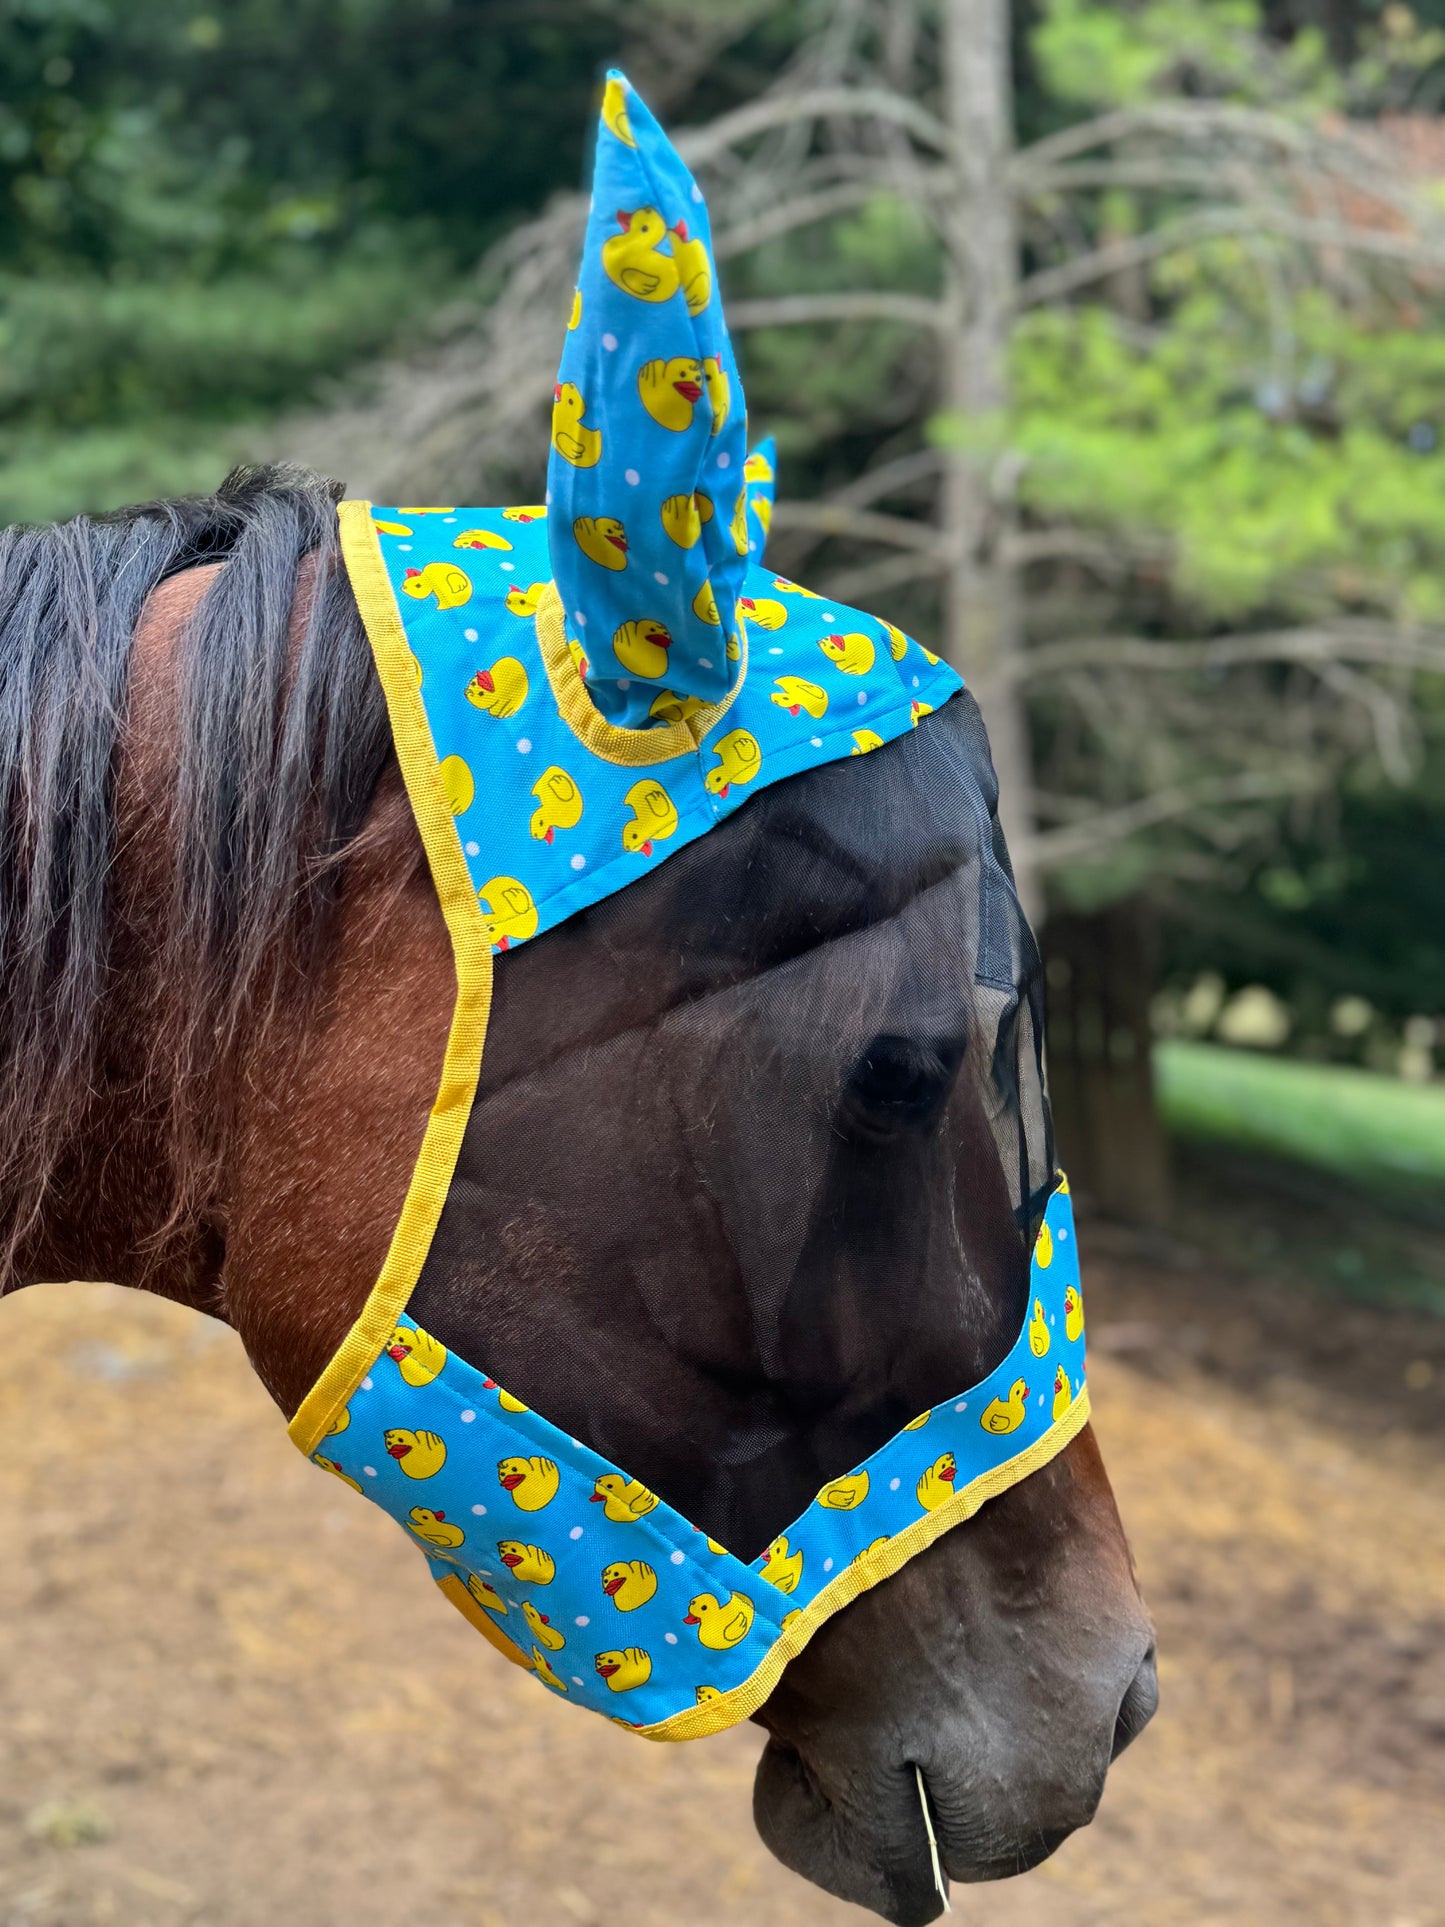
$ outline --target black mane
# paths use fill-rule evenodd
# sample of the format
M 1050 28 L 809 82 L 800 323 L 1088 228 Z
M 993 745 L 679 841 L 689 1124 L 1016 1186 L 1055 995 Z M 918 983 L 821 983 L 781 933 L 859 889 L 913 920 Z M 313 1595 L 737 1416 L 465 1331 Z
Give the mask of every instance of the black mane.
M 390 743 L 380 690 L 337 548 L 334 484 L 297 467 L 236 468 L 214 495 L 155 502 L 55 526 L 0 531 L 0 1292 L 95 1087 L 101 1013 L 111 968 L 116 770 L 132 638 L 148 596 L 164 579 L 202 563 L 224 562 L 184 638 L 175 729 L 178 776 L 160 973 L 186 988 L 183 1018 L 159 1046 L 156 1066 L 169 1083 L 177 1212 L 199 1192 L 217 1150 L 215 1089 L 243 1020 L 321 936 L 340 854 L 359 828 Z M 300 649 L 290 650 L 291 613 L 303 557 L 316 557 L 315 592 Z

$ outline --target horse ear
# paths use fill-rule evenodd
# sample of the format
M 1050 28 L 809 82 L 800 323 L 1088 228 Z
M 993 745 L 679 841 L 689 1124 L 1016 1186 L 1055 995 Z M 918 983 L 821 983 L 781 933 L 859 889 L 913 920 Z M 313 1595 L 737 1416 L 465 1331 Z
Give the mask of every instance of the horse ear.
M 750 549 L 759 554 L 767 521 L 751 511 L 745 474 L 746 414 L 741 382 L 722 313 L 705 201 L 685 164 L 623 75 L 612 73 L 603 98 L 581 271 L 558 374 L 548 470 L 548 529 L 551 564 L 568 631 L 586 655 L 588 691 L 609 721 L 645 727 L 660 694 L 720 702 L 743 672 L 746 654 L 738 607 Z

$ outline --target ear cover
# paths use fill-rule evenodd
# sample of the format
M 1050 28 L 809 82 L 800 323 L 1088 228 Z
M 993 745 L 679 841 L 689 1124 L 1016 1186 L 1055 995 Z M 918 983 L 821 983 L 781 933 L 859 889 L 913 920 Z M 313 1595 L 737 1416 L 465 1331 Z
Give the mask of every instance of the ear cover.
M 610 722 L 642 728 L 661 689 L 716 704 L 746 668 L 738 615 L 749 544 L 762 538 L 745 483 L 746 415 L 741 383 L 722 314 L 706 205 L 687 167 L 623 76 L 612 73 L 604 96 L 581 272 L 555 390 L 548 475 L 548 536 L 553 571 L 569 633 L 588 658 L 588 692 Z

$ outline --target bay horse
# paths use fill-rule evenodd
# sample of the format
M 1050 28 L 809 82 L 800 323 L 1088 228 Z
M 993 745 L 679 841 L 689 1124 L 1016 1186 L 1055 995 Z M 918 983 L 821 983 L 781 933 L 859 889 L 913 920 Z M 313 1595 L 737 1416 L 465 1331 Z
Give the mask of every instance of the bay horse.
M 1008 1351 L 1026 1311 L 1031 1218 L 1053 1166 L 1042 1083 L 1039 960 L 1009 888 L 981 722 L 967 694 L 896 744 L 776 784 L 706 839 L 498 965 L 489 1042 L 463 1161 L 414 1309 L 421 1320 L 748 1558 L 832 1476 L 932 1402 L 980 1379 Z M 298 469 L 237 470 L 215 494 L 0 536 L 0 1291 L 47 1279 L 106 1279 L 178 1300 L 231 1324 L 280 1410 L 292 1414 L 367 1298 L 395 1225 L 433 1098 L 455 990 L 449 942 L 392 751 L 380 690 L 336 545 L 334 487 Z M 1057 1456 L 825 1624 L 764 1705 L 754 1818 L 778 1858 L 827 1890 L 904 1924 L 938 1913 L 920 1785 L 948 1876 L 972 1882 L 1027 1870 L 1093 1815 L 1110 1761 L 1155 1710 L 1153 1635 L 1091 1428 Z M 1010 968 L 979 990 L 978 878 L 985 874 Z

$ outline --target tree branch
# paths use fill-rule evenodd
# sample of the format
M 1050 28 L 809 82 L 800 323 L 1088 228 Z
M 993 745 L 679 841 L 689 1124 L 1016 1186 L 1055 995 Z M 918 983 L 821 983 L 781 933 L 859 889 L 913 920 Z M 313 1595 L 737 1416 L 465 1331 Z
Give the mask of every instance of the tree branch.
M 1280 663 L 1317 664 L 1351 662 L 1445 674 L 1445 642 L 1432 643 L 1395 631 L 1363 625 L 1341 625 L 1227 636 L 1198 642 L 1170 643 L 1120 636 L 1087 637 L 1030 648 L 1014 665 L 1018 679 L 1029 682 L 1072 672 L 1104 669 L 1176 673 L 1225 669 L 1249 664 Z
M 839 502 L 798 503 L 778 501 L 773 511 L 773 526 L 782 529 L 806 530 L 827 536 L 844 537 L 885 544 L 930 556 L 941 554 L 938 532 L 930 525 L 903 517 L 861 509 Z
M 739 108 L 702 127 L 679 133 L 675 144 L 689 165 L 704 165 L 732 147 L 760 133 L 801 122 L 828 119 L 877 120 L 904 127 L 921 144 L 945 155 L 952 151 L 952 138 L 944 124 L 916 103 L 886 88 L 827 87 L 769 96 Z
M 727 317 L 732 330 L 832 321 L 875 320 L 895 321 L 914 328 L 927 328 L 941 333 L 958 325 L 947 305 L 929 298 L 866 290 L 743 300 L 730 306 Z
M 1061 829 L 1037 833 L 1032 841 L 1031 858 L 1042 867 L 1051 868 L 1094 855 L 1142 831 L 1187 816 L 1201 808 L 1284 797 L 1308 787 L 1300 773 L 1277 769 L 1245 772 L 1207 780 L 1196 785 L 1169 787 L 1115 808 L 1096 811 Z

